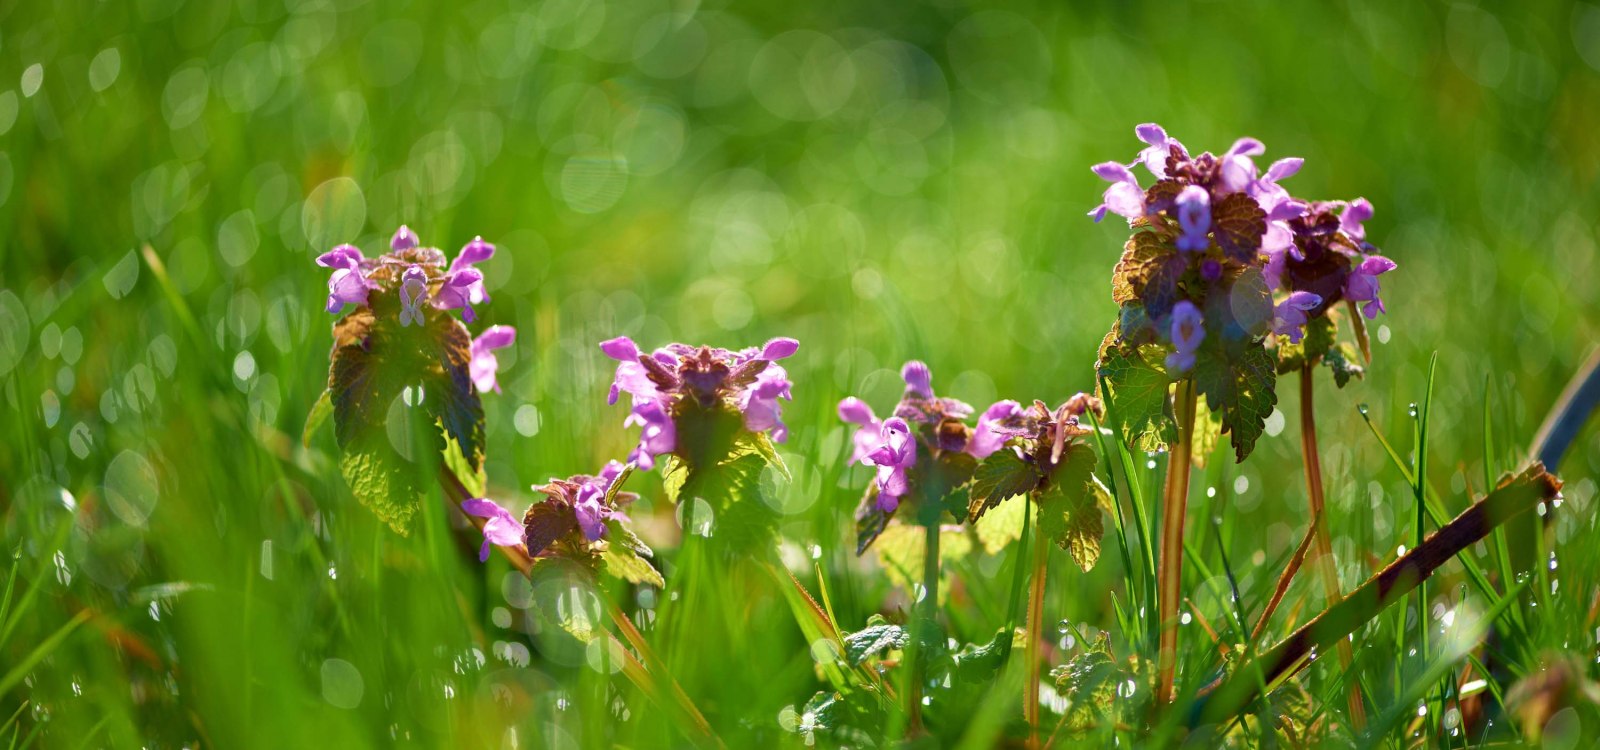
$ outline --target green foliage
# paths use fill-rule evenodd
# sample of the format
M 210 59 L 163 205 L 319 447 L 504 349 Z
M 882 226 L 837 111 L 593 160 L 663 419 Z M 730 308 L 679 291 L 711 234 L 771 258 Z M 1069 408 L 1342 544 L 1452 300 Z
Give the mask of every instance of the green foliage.
M 1354 345 L 1339 340 L 1340 323 L 1344 318 L 1336 308 L 1330 308 L 1326 313 L 1308 320 L 1302 341 L 1296 345 L 1279 336 L 1276 343 L 1277 371 L 1280 375 L 1301 370 L 1308 362 L 1314 366 L 1320 364 L 1328 367 L 1332 372 L 1337 386 L 1343 388 L 1351 379 L 1363 377 L 1364 369 L 1358 362 L 1361 356 Z
M 443 461 L 447 436 L 458 448 L 457 466 L 473 477 L 483 464 L 483 409 L 468 372 L 470 335 L 462 324 L 449 314 L 428 309 L 422 326 L 402 327 L 390 303 L 358 310 L 336 322 L 327 391 L 332 393 L 333 417 L 340 467 L 353 494 L 396 532 L 408 535 L 414 515 L 430 492 Z M 410 387 L 415 406 L 406 405 L 403 394 Z
M 660 574 L 650 562 L 653 552 L 633 532 L 616 520 L 607 521 L 606 546 L 602 554 L 606 572 L 634 584 L 646 584 L 661 588 L 665 586 L 665 582 Z
M 846 634 L 844 638 L 847 659 L 852 666 L 858 665 L 883 652 L 904 648 L 909 641 L 909 634 L 903 627 L 888 622 L 880 616 L 876 615 L 868 620 L 867 626 L 860 630 Z
M 1230 435 L 1237 459 L 1242 462 L 1252 451 L 1277 401 L 1275 392 L 1276 372 L 1274 359 L 1260 343 L 1243 347 L 1235 359 L 1224 359 L 1216 349 L 1205 350 L 1198 356 L 1193 373 L 1195 386 L 1206 399 L 1210 413 L 1218 415 L 1222 433 Z
M 677 506 L 692 500 L 704 501 L 712 512 L 713 537 L 732 549 L 748 552 L 774 544 L 775 511 L 758 497 L 761 473 L 770 465 L 786 478 L 790 475 L 766 434 L 744 431 L 738 412 L 719 409 L 708 412 L 692 412 L 678 419 L 678 441 L 680 452 L 663 457 L 662 475 L 663 489 L 668 500 Z M 696 505 L 679 509 L 686 520 L 699 512 Z
M 1114 716 L 1117 686 L 1127 679 L 1126 671 L 1116 660 L 1105 632 L 1101 631 L 1091 645 L 1086 643 L 1084 649 L 1065 663 L 1051 670 L 1050 675 L 1058 690 L 1067 700 L 1067 712 L 1064 717 L 1064 730 L 1074 733 L 1081 733 L 1105 723 Z
M 1099 557 L 1104 530 L 1101 515 L 1102 503 L 1108 501 L 1108 495 L 1092 473 L 1098 460 L 1094 450 L 1085 443 L 1075 441 L 1067 446 L 1047 488 L 1038 497 L 1038 531 L 1041 538 L 1050 540 L 1068 552 L 1076 564 L 1085 572 L 1093 568 Z
M 1177 425 L 1173 418 L 1169 395 L 1170 381 L 1161 363 L 1161 347 L 1147 346 L 1131 351 L 1113 343 L 1103 347 L 1096 369 L 1104 388 L 1099 396 L 1109 404 L 1108 416 L 1125 440 L 1141 450 L 1154 450 L 1177 441 Z
M 979 463 L 973 475 L 966 518 L 969 523 L 976 522 L 989 510 L 1005 500 L 1032 491 L 1042 477 L 1040 470 L 1031 462 L 1023 460 L 1016 452 L 1006 447 L 996 451 Z

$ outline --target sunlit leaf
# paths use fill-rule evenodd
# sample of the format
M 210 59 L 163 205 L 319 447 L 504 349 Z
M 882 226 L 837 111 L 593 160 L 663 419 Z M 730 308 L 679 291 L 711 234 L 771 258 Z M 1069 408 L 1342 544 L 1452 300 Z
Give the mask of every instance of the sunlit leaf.
M 1013 449 L 1006 447 L 996 451 L 979 463 L 973 475 L 967 509 L 966 518 L 969 523 L 977 521 L 990 509 L 1005 500 L 1033 490 L 1041 477 L 1040 471 L 1031 462 L 1023 460 Z

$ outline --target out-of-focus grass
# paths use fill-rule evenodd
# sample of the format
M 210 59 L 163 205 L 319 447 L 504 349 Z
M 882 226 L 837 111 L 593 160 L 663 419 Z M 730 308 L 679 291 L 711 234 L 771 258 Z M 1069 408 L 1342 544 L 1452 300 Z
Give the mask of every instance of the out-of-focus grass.
M 594 343 L 615 335 L 742 347 L 781 333 L 801 339 L 786 455 L 798 482 L 773 494 L 803 578 L 819 562 L 844 628 L 906 601 L 871 563 L 854 560 L 849 514 L 867 474 L 842 467 L 847 436 L 832 414 L 842 394 L 892 402 L 901 360 L 927 359 L 943 391 L 982 406 L 997 397 L 1058 399 L 1090 387 L 1094 349 L 1115 314 L 1106 283 L 1124 233 L 1084 218 L 1102 186 L 1086 166 L 1134 154 L 1133 124 L 1158 120 L 1192 147 L 1220 150 L 1245 133 L 1308 163 L 1291 184 L 1297 195 L 1373 200 L 1370 236 L 1394 259 L 1368 380 L 1320 396 L 1333 539 L 1348 587 L 1411 540 L 1412 491 L 1354 413 L 1361 402 L 1390 434 L 1408 435 L 1431 352 L 1438 352 L 1428 476 L 1452 513 L 1484 482 L 1482 397 L 1491 391 L 1496 467 L 1509 469 L 1600 328 L 1595 189 L 1600 158 L 1600 7 L 1547 1 L 1489 10 L 1461 4 L 1131 4 L 1114 10 L 1019 4 L 1004 9 L 847 3 L 706 6 L 566 0 L 537 5 L 143 0 L 131 3 L 9 3 L 0 8 L 0 497 L 14 597 L 0 636 L 0 676 L 40 655 L 0 697 L 0 720 L 24 709 L 8 730 L 43 744 L 270 746 L 666 744 L 683 741 L 662 712 L 605 678 L 540 616 L 572 602 L 523 582 L 502 562 L 476 563 L 474 539 L 438 504 L 410 538 L 393 536 L 353 502 L 331 464 L 327 435 L 301 451 L 298 430 L 326 375 L 325 275 L 310 259 L 335 242 L 356 241 L 372 253 L 399 222 L 450 251 L 479 234 L 496 243 L 486 320 L 519 326 L 519 346 L 501 356 L 504 395 L 487 399 L 491 482 L 504 502 L 521 507 L 533 481 L 596 468 L 629 447 L 621 412 L 603 404 L 609 370 Z M 823 686 L 778 589 L 754 574 L 728 577 L 713 604 L 741 636 L 710 644 L 683 633 L 667 650 L 693 680 L 686 687 L 731 743 L 801 742 L 780 717 Z M 1244 466 L 1214 464 L 1195 481 L 1196 552 L 1219 577 L 1224 556 L 1245 591 L 1265 592 L 1307 520 L 1294 434 L 1299 412 L 1285 390 L 1268 436 Z M 1600 441 L 1588 431 L 1561 468 L 1569 489 L 1554 522 L 1559 588 L 1523 611 L 1534 624 L 1517 653 L 1593 652 L 1594 506 Z M 1116 559 L 1083 576 L 1055 561 L 1045 619 L 1117 631 L 1111 599 L 1128 602 Z M 960 560 L 946 616 L 956 636 L 982 640 L 1005 620 L 1005 558 Z M 1404 606 L 1373 628 L 1356 664 L 1382 711 L 1423 664 L 1406 656 Z M 676 527 L 648 477 L 635 515 L 672 576 Z M 1436 606 L 1480 608 L 1454 563 L 1430 590 Z M 1194 606 L 1215 624 L 1224 616 L 1218 586 L 1190 568 Z M 620 591 L 648 623 L 661 593 Z M 1337 670 L 1316 666 L 1313 692 L 1340 696 Z M 147 243 L 168 270 L 170 296 L 136 249 Z M 1200 633 L 1185 629 L 1194 665 L 1210 662 Z M 1291 601 L 1320 607 L 1320 588 L 1300 582 Z

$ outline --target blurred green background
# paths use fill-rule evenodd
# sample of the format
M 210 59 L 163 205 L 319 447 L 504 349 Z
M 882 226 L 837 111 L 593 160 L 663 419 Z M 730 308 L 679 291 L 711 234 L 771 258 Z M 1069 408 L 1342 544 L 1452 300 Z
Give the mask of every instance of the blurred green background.
M 604 399 L 611 366 L 594 345 L 613 336 L 742 347 L 782 334 L 801 339 L 786 454 L 797 480 L 764 496 L 786 514 L 787 556 L 809 583 L 817 557 L 845 627 L 904 601 L 869 558 L 857 562 L 849 516 L 868 474 L 842 466 L 848 437 L 832 413 L 842 395 L 859 394 L 882 412 L 898 397 L 897 366 L 910 357 L 930 362 L 940 391 L 982 407 L 997 397 L 1053 402 L 1092 386 L 1094 350 L 1115 315 L 1107 278 L 1127 234 L 1115 218 L 1097 226 L 1084 216 L 1104 186 L 1087 167 L 1136 153 L 1133 125 L 1156 120 L 1197 152 L 1252 134 L 1276 157 L 1306 157 L 1290 190 L 1309 198 L 1369 198 L 1378 209 L 1368 234 L 1393 259 L 1367 381 L 1319 393 L 1332 522 L 1349 586 L 1409 539 L 1409 490 L 1355 414 L 1359 402 L 1396 433 L 1439 352 L 1432 479 L 1455 509 L 1481 481 L 1485 385 L 1507 469 L 1599 334 L 1600 6 L 1583 3 L 1121 3 L 750 3 L 560 0 L 534 4 L 301 1 L 0 2 L 0 505 L 14 616 L 0 636 L 0 716 L 44 746 L 602 746 L 682 743 L 645 704 L 539 619 L 563 594 L 533 590 L 498 559 L 476 563 L 477 536 L 438 506 L 411 538 L 395 537 L 352 500 L 332 463 L 328 434 L 300 449 L 300 425 L 326 379 L 325 273 L 311 259 L 340 241 L 376 254 L 401 222 L 451 254 L 477 234 L 495 243 L 485 321 L 518 326 L 517 347 L 501 354 L 503 395 L 487 397 L 490 484 L 519 513 L 534 481 L 597 469 L 635 439 Z M 729 593 L 730 617 L 749 618 L 749 640 L 677 657 L 716 662 L 716 675 L 688 686 L 717 727 L 746 741 L 795 742 L 793 709 L 820 688 L 805 641 L 771 588 Z M 1297 541 L 1306 517 L 1291 380 L 1251 459 L 1197 477 L 1192 517 L 1223 519 L 1231 558 L 1252 581 Z M 1108 627 L 1117 570 L 1108 557 L 1093 574 L 1055 574 L 1045 617 Z M 950 603 L 952 627 L 975 639 L 1000 624 L 1001 557 L 962 561 L 969 583 Z M 1564 463 L 1569 509 L 1555 524 L 1560 543 L 1591 533 L 1600 444 L 1591 428 Z M 648 476 L 634 518 L 669 562 L 678 529 Z M 649 624 L 658 592 L 609 591 Z M 169 284 L 139 254 L 148 243 Z

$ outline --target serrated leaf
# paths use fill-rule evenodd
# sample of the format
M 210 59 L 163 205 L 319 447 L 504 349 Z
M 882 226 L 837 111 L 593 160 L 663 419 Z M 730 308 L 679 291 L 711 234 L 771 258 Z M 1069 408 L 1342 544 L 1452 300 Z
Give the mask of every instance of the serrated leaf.
M 1119 666 L 1110 650 L 1107 636 L 1102 632 L 1093 645 L 1050 673 L 1058 689 L 1068 703 L 1064 727 L 1073 731 L 1081 731 L 1101 723 L 1101 719 L 1113 709 L 1116 699 L 1116 688 L 1125 678 L 1124 670 Z
M 1110 392 L 1101 394 L 1102 399 L 1111 403 L 1110 413 L 1124 441 L 1144 450 L 1154 450 L 1177 441 L 1176 423 L 1172 420 L 1168 397 L 1169 381 L 1166 372 L 1154 364 L 1151 357 L 1129 352 L 1120 346 L 1107 347 L 1096 369 Z
M 602 555 L 607 573 L 616 576 L 634 584 L 647 584 L 660 588 L 664 588 L 664 580 L 661 575 L 647 559 L 633 550 L 621 545 L 614 544 L 607 547 Z
M 302 435 L 302 447 L 309 448 L 314 434 L 327 420 L 333 414 L 332 396 L 331 392 L 325 389 L 314 404 L 308 414 Z
M 1229 258 L 1239 263 L 1251 263 L 1256 259 L 1266 227 L 1266 214 L 1255 199 L 1244 193 L 1232 193 L 1217 201 L 1213 207 L 1214 236 L 1218 244 Z
M 1119 305 L 1141 299 L 1147 282 L 1163 260 L 1173 255 L 1176 251 L 1164 243 L 1159 235 L 1153 232 L 1136 232 L 1125 244 L 1123 254 L 1113 269 L 1112 280 L 1112 300 Z
M 1036 487 L 1042 475 L 1033 463 L 1022 459 L 1010 447 L 1002 447 L 979 463 L 973 474 L 966 514 L 968 523 L 976 522 L 990 509 L 1004 500 L 1029 492 Z
M 846 654 L 852 666 L 858 665 L 869 658 L 887 650 L 904 648 L 909 641 L 909 635 L 905 629 L 897 625 L 886 623 L 870 625 L 858 631 L 847 634 L 844 638 Z
M 1261 343 L 1243 347 L 1233 358 L 1225 357 L 1221 348 L 1204 348 L 1198 357 L 1193 373 L 1195 386 L 1204 397 L 1211 412 L 1219 417 L 1223 433 L 1230 434 L 1237 460 L 1241 462 L 1248 456 L 1264 429 L 1265 422 L 1275 405 L 1276 362 Z
M 694 410 L 677 417 L 678 451 L 665 457 L 662 472 L 664 495 L 676 505 L 695 498 L 705 501 L 712 511 L 713 535 L 720 543 L 748 550 L 772 541 L 778 514 L 758 496 L 761 472 L 771 464 L 788 478 L 788 471 L 765 435 L 744 430 L 738 413 L 730 409 L 716 409 L 709 411 Z
M 537 556 L 557 541 L 570 534 L 578 528 L 575 514 L 569 506 L 547 500 L 532 505 L 524 515 L 525 543 L 529 556 Z
M 1047 488 L 1039 497 L 1038 531 L 1042 538 L 1049 539 L 1068 552 L 1076 564 L 1086 572 L 1093 568 L 1099 557 L 1104 529 L 1093 470 L 1098 459 L 1093 449 L 1085 443 L 1075 441 L 1066 447 Z
M 1360 378 L 1364 376 L 1364 368 L 1355 362 L 1358 354 L 1353 346 L 1346 344 L 1341 344 L 1328 351 L 1323 360 L 1324 364 L 1332 370 L 1337 387 L 1342 388 L 1353 378 Z
M 460 322 L 445 313 L 429 309 L 421 326 L 402 327 L 397 316 L 362 308 L 335 323 L 329 379 L 335 435 L 341 453 L 339 465 L 354 496 L 400 534 L 408 534 L 412 518 L 433 484 L 449 437 L 459 447 L 459 466 L 470 474 L 481 470 L 483 459 L 483 410 L 468 371 L 470 335 Z M 403 391 L 412 388 L 412 404 L 402 400 Z
M 1001 502 L 971 525 L 980 545 L 986 554 L 997 554 L 1012 543 L 1021 538 L 1027 506 L 1026 498 L 1022 496 L 1014 496 Z

